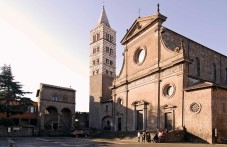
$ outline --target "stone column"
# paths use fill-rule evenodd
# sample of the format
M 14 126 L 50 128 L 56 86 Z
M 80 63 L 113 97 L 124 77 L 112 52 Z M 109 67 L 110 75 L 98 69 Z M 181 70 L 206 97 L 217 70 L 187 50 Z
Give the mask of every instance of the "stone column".
M 147 129 L 147 106 L 148 105 L 144 104 L 143 117 L 143 130 Z

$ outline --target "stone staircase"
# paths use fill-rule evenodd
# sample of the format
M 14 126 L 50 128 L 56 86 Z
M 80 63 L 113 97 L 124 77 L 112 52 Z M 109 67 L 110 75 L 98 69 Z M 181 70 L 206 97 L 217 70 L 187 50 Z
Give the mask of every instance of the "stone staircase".
M 173 142 L 177 143 L 181 142 L 185 142 L 185 132 L 182 130 L 173 130 L 175 131 L 171 131 L 161 138 L 160 141 L 162 143 L 175 143 Z
M 97 138 L 112 139 L 136 139 L 137 141 L 137 132 L 135 131 L 126 131 L 128 132 L 124 131 L 95 131 L 97 132 L 93 134 L 89 137 Z

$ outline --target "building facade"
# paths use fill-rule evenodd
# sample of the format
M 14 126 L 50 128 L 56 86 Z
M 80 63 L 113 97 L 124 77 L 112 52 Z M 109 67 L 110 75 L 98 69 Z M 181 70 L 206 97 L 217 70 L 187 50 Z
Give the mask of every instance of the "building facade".
M 226 102 L 227 98 L 227 57 L 194 41 L 171 30 L 163 26 L 164 21 L 168 18 L 160 13 L 158 8 L 157 13 L 153 15 L 139 18 L 134 22 L 123 38 L 121 42 L 124 47 L 124 61 L 119 75 L 114 80 L 112 84 L 112 100 L 113 104 L 112 119 L 112 129 L 117 131 L 152 130 L 159 128 L 166 128 L 169 130 L 180 130 L 185 129 L 190 133 L 199 137 L 208 143 L 213 143 L 227 137 L 227 126 L 225 122 L 227 121 L 227 106 Z M 96 115 L 91 116 L 90 121 Z M 90 85 L 94 84 L 92 79 Z M 102 105 L 98 105 L 95 107 L 102 107 Z M 90 114 L 91 112 L 94 108 L 90 108 Z M 99 83 L 100 87 L 104 83 Z
M 74 89 L 70 88 L 63 87 L 46 84 L 41 83 L 40 86 L 40 90 L 39 88 L 37 92 L 38 102 L 38 113 L 39 111 L 38 118 L 38 124 L 41 130 L 68 130 L 72 129 L 75 115 L 75 107 L 76 103 L 75 102 L 76 96 L 76 92 Z
M 116 68 L 116 33 L 110 26 L 104 7 L 103 7 L 102 11 L 97 23 L 96 27 L 90 31 L 90 92 L 89 115 L 89 126 L 92 128 L 102 129 L 105 128 L 110 128 L 112 125 L 112 100 L 111 91 L 110 87 L 115 76 Z

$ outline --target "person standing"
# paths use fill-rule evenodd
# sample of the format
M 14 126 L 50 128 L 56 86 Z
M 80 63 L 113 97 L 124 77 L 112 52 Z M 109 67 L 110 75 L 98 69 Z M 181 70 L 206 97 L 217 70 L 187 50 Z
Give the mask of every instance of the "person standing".
M 138 142 L 140 142 L 141 134 L 142 133 L 138 131 L 137 135 L 138 139 Z

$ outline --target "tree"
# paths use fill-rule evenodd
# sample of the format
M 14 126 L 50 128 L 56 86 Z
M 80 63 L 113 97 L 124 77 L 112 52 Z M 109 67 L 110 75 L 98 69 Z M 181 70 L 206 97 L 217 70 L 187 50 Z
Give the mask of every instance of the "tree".
M 22 114 L 28 110 L 28 106 L 32 104 L 32 102 L 30 98 L 23 97 L 25 93 L 26 94 L 30 94 L 32 92 L 24 92 L 22 89 L 22 84 L 19 83 L 21 82 L 15 82 L 14 80 L 14 76 L 12 75 L 11 66 L 3 65 L 5 66 L 1 67 L 2 72 L 0 74 L 0 112 L 4 112 L 7 114 L 7 118 L 13 115 L 18 114 Z

